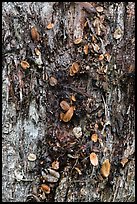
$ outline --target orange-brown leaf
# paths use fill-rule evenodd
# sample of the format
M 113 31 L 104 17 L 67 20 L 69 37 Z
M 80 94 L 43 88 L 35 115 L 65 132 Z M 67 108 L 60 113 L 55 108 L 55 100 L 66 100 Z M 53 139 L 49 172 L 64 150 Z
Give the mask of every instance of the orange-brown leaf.
M 30 67 L 29 63 L 26 61 L 21 61 L 21 67 L 24 69 L 26 69 Z
M 70 105 L 67 103 L 69 102 L 67 102 L 63 100 L 63 101 L 60 102 L 60 104 L 61 108 L 65 111 L 68 111 L 70 109 Z
M 92 134 L 91 139 L 92 141 L 97 142 L 98 136 L 96 133 L 94 134 Z
M 90 161 L 93 166 L 97 166 L 98 164 L 98 157 L 97 156 L 93 151 L 90 155 Z
M 32 27 L 31 30 L 31 36 L 34 41 L 39 41 L 40 39 L 39 34 L 36 27 Z
M 41 184 L 41 189 L 47 194 L 51 193 L 50 192 L 50 187 L 49 186 L 45 184 Z
M 107 159 L 103 162 L 100 172 L 101 170 L 101 173 L 104 177 L 108 177 L 110 173 L 110 169 L 111 165 L 108 159 Z
M 74 40 L 74 44 L 80 44 L 82 41 L 82 37 L 81 37 L 79 38 L 78 38 Z
M 55 26 L 54 25 L 53 23 L 49 23 L 47 26 L 47 29 L 51 29 Z
M 76 107 L 72 106 L 71 106 L 69 110 L 65 113 L 62 119 L 65 123 L 66 122 L 70 121 L 74 113 L 74 108 Z

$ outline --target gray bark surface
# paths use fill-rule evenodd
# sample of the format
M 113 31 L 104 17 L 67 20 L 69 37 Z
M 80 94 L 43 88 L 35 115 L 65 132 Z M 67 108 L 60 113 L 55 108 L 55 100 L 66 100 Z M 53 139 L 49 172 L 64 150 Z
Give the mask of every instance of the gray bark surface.
M 116 3 L 112 2 L 90 2 L 94 7 L 101 6 L 104 8 L 103 13 L 99 12 L 95 13 L 84 5 L 78 3 L 62 2 L 2 2 L 2 66 L 2 202 L 26 202 L 30 201 L 45 202 L 51 201 L 56 202 L 127 202 L 135 202 L 135 97 L 134 88 L 135 46 L 135 3 L 131 2 L 122 2 Z M 59 104 L 61 99 L 63 100 L 66 95 L 70 96 L 73 95 L 84 97 L 81 99 L 77 99 L 77 103 L 75 113 L 78 119 L 71 122 L 65 123 L 59 120 L 60 108 Z M 97 38 L 97 43 L 101 49 L 100 54 L 109 52 L 111 57 L 110 61 L 105 64 L 100 64 L 98 58 L 99 54 L 95 52 L 89 52 L 88 56 L 83 55 L 83 46 L 88 43 L 91 50 L 91 42 L 93 33 Z M 59 161 L 60 167 L 58 171 L 60 175 L 58 182 L 53 183 L 42 180 L 42 169 L 48 169 L 55 160 Z M 111 166 L 110 175 L 106 178 L 101 177 L 100 172 L 102 163 L 105 159 L 109 159 Z M 76 77 L 69 77 L 69 68 L 72 63 L 77 61 L 80 65 L 80 74 Z M 90 139 L 91 134 L 95 132 L 94 125 L 99 124 L 98 134 L 100 135 L 100 143 L 92 144 Z M 34 42 L 31 37 L 30 32 L 32 25 L 36 27 L 40 36 L 40 42 Z M 89 155 L 94 149 L 98 156 L 99 162 L 99 166 L 94 166 L 90 163 Z M 76 125 L 82 128 L 82 137 L 77 138 L 73 135 L 72 130 Z M 43 182 L 51 187 L 51 194 L 46 194 L 40 190 L 40 186 Z M 21 68 L 20 63 L 23 60 L 28 61 L 30 65 L 29 69 L 25 71 Z M 52 87 L 49 83 L 50 76 L 55 76 L 58 80 L 58 85 Z M 102 20 L 100 35 L 98 29 L 94 24 L 96 19 Z M 37 158 L 34 162 L 29 162 L 28 157 L 29 153 L 34 153 Z M 120 27 L 121 37 L 117 39 L 114 38 L 114 31 Z M 82 44 L 74 45 L 74 40 L 81 37 L 84 39 Z M 35 54 L 34 50 L 37 46 L 41 52 L 39 59 Z M 120 162 L 124 158 L 128 158 L 128 162 L 123 167 Z M 54 25 L 53 29 L 47 29 L 47 25 L 53 21 Z M 89 29 L 85 32 L 84 24 L 87 19 Z M 81 175 L 75 167 L 82 171 Z M 85 33 L 87 34 L 87 40 L 85 37 Z

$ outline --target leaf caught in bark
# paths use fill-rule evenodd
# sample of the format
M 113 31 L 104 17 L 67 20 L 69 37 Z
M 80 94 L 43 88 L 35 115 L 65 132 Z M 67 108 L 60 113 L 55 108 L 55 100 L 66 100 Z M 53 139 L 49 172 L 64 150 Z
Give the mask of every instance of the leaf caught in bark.
M 49 23 L 47 26 L 47 29 L 51 29 L 55 26 L 54 25 L 53 23 Z
M 60 102 L 60 104 L 61 108 L 65 111 L 68 111 L 70 109 L 70 105 L 67 103 L 69 102 L 67 102 L 63 100 L 63 101 Z
M 79 70 L 79 66 L 77 62 L 74 62 L 70 68 L 69 72 L 70 74 L 70 76 L 74 76 Z
M 25 70 L 30 67 L 29 63 L 26 61 L 21 61 L 21 67 Z
M 110 173 L 110 167 L 111 167 L 110 163 L 108 159 L 106 159 L 103 163 L 100 171 L 101 173 L 104 177 L 108 177 Z
M 36 27 L 32 27 L 31 30 L 31 36 L 34 41 L 39 41 L 40 39 L 40 37 Z
M 93 151 L 90 155 L 90 161 L 93 166 L 97 166 L 98 164 L 98 157 L 97 156 Z
M 43 191 L 47 194 L 51 193 L 50 192 L 50 187 L 49 186 L 45 184 L 41 184 L 41 187 L 42 191 Z
M 78 38 L 74 40 L 74 44 L 80 44 L 82 41 L 82 37 L 81 37 L 79 38 Z
M 69 110 L 62 116 L 62 120 L 65 122 L 66 122 L 70 121 L 74 113 L 74 111 L 75 107 L 73 106 L 71 106 Z

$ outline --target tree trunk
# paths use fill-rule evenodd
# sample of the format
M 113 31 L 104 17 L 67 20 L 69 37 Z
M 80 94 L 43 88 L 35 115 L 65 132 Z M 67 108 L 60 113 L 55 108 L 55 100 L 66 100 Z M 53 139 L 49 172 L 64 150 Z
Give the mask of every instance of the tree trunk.
M 2 51 L 3 58 L 2 63 L 2 104 L 2 165 L 2 202 L 26 202 L 30 201 L 45 202 L 51 201 L 76 202 L 111 202 L 122 201 L 131 202 L 135 201 L 135 100 L 134 86 L 135 70 L 135 3 L 131 2 L 87 2 L 2 2 L 2 38 L 3 42 Z M 110 163 L 110 170 L 103 171 L 103 162 L 108 159 Z M 94 164 L 91 155 L 93 151 L 98 159 L 98 165 Z M 65 100 L 66 111 L 62 110 L 60 103 Z M 44 189 L 42 183 L 49 186 L 50 192 Z M 97 134 L 97 141 L 93 141 L 93 134 Z M 76 126 L 80 132 L 76 133 Z

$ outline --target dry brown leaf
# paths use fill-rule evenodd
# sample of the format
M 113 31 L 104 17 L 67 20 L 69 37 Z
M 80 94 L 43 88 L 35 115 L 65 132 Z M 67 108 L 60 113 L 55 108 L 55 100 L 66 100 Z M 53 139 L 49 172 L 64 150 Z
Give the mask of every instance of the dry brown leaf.
M 60 114 L 60 120 L 63 120 L 64 114 L 62 111 Z
M 51 29 L 55 26 L 54 25 L 53 23 L 49 23 L 47 26 L 47 29 Z
M 104 59 L 104 55 L 102 54 L 100 55 L 99 56 L 99 61 L 102 61 Z
M 47 194 L 51 193 L 50 192 L 50 187 L 49 186 L 45 184 L 41 184 L 41 187 L 42 191 L 43 191 Z
M 60 169 L 59 168 L 59 162 L 58 161 L 54 161 L 53 163 L 52 161 L 52 168 L 56 170 Z
M 88 53 L 88 45 L 85 45 L 83 50 L 86 56 Z
M 79 38 L 78 38 L 74 40 L 74 44 L 80 44 L 82 41 L 82 37 L 81 37 Z
M 106 159 L 103 163 L 100 171 L 102 175 L 102 176 L 107 177 L 109 176 L 110 172 L 110 167 L 111 167 L 110 163 L 108 159 Z
M 74 76 L 79 70 L 79 66 L 77 62 L 74 62 L 70 68 L 69 72 L 70 74 L 70 76 Z
M 128 157 L 127 159 L 126 157 L 122 159 L 120 163 L 121 163 L 123 167 L 124 167 L 127 162 L 128 162 Z
M 66 122 L 70 121 L 74 113 L 74 111 L 75 107 L 73 106 L 71 106 L 69 110 L 64 114 L 62 119 L 65 123 Z
M 61 108 L 65 111 L 68 111 L 70 109 L 70 105 L 67 103 L 69 102 L 67 102 L 63 100 L 63 101 L 60 102 L 60 104 Z
M 71 97 L 71 100 L 75 102 L 76 100 L 75 96 L 73 94 Z
M 94 134 L 92 134 L 91 139 L 92 141 L 97 142 L 98 136 L 96 133 Z
M 30 67 L 29 63 L 26 61 L 21 61 L 21 67 L 24 69 L 26 69 Z
M 90 161 L 93 166 L 97 166 L 98 164 L 98 157 L 97 156 L 93 151 L 90 155 Z
M 31 30 L 31 36 L 34 41 L 39 41 L 40 39 L 40 37 L 36 27 L 32 27 Z

